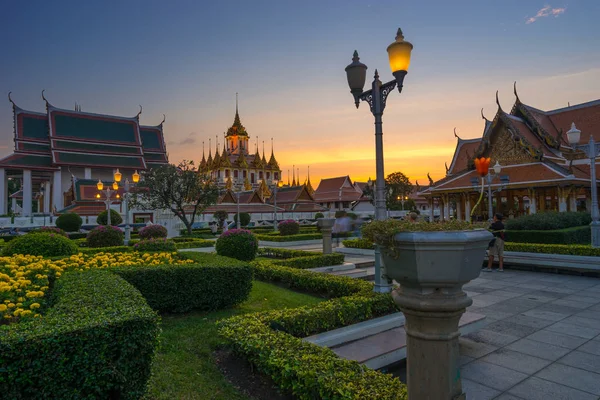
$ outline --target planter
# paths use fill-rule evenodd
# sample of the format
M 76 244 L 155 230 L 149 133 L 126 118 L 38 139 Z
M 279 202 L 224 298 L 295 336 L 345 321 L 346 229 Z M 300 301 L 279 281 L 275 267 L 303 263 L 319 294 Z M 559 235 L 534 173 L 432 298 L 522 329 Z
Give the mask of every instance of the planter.
M 405 287 L 422 288 L 447 288 L 460 286 L 478 277 L 482 267 L 482 258 L 493 235 L 485 229 L 459 231 L 403 232 L 395 234 L 395 255 L 388 249 L 382 248 L 382 258 L 388 277 L 395 280 Z

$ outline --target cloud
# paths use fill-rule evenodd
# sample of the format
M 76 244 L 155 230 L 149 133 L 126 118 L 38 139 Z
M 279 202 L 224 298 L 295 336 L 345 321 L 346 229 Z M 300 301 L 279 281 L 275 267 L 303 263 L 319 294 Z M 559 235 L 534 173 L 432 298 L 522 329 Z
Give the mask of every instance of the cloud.
M 538 11 L 536 15 L 532 17 L 528 17 L 526 20 L 526 24 L 530 24 L 534 22 L 538 19 L 540 18 L 552 16 L 557 17 L 562 14 L 566 12 L 566 7 L 558 8 L 554 8 L 549 5 L 546 5 Z
M 178 143 L 178 145 L 191 145 L 196 143 L 196 132 L 192 132 L 190 133 L 189 133 L 188 137 L 187 137 Z

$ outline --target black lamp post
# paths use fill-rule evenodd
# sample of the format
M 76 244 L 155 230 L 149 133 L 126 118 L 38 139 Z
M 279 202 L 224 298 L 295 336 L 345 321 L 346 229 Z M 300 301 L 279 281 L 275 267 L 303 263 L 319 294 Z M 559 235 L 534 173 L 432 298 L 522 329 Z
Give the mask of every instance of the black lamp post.
M 345 69 L 350 90 L 354 98 L 356 107 L 359 107 L 360 100 L 368 102 L 372 113 L 375 119 L 376 173 L 375 208 L 375 220 L 386 220 L 385 189 L 382 119 L 382 115 L 386 105 L 387 97 L 397 85 L 399 93 L 403 87 L 403 82 L 409 67 L 413 45 L 405 41 L 402 31 L 398 29 L 395 41 L 387 47 L 390 67 L 395 79 L 383 84 L 379 79 L 378 71 L 376 69 L 371 90 L 363 91 L 366 78 L 367 66 L 359 61 L 358 51 L 354 52 L 352 62 Z M 375 292 L 389 292 L 391 288 L 391 282 L 385 274 L 382 267 L 379 247 L 375 246 Z

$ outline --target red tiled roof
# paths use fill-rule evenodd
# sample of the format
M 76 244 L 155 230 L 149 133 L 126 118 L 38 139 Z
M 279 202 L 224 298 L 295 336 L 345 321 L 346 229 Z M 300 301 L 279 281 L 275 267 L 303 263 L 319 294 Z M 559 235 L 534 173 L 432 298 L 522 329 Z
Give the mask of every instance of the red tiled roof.
M 449 174 L 455 174 L 467 169 L 469 160 L 474 157 L 475 153 L 479 146 L 481 142 L 481 138 L 477 139 L 472 139 L 466 140 L 458 139 L 457 145 L 455 151 L 452 161 L 449 167 Z
M 527 110 L 540 126 L 549 134 L 556 137 L 558 131 L 557 129 L 548 115 L 542 111 L 521 103 Z
M 559 131 L 562 129 L 563 135 L 563 141 L 566 145 L 566 133 L 571 127 L 571 123 L 575 122 L 578 129 L 581 130 L 581 136 L 580 143 L 588 143 L 590 135 L 594 134 L 599 135 L 597 131 L 600 126 L 600 100 L 594 101 L 547 112 L 548 116 Z
M 316 202 L 347 201 L 354 201 L 359 199 L 362 195 L 362 191 L 355 187 L 352 183 L 349 176 L 330 178 L 321 180 L 321 181 L 313 196 Z
M 259 204 L 249 203 L 251 204 L 240 203 L 239 208 L 240 212 L 253 213 L 272 213 L 274 208 L 272 205 L 266 204 Z M 219 205 L 214 205 L 207 208 L 201 213 L 206 214 L 212 214 L 218 210 L 224 210 L 231 214 L 236 214 L 238 210 L 238 206 L 235 204 L 217 204 Z M 285 210 L 278 206 L 277 208 L 277 212 L 281 212 Z M 186 212 L 191 212 L 191 208 L 186 207 Z

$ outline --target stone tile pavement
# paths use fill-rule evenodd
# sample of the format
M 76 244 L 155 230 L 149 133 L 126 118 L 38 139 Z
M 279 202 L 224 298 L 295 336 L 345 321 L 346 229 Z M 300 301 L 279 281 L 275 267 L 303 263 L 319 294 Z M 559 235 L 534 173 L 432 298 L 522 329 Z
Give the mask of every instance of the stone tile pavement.
M 482 272 L 480 277 L 466 285 L 463 289 L 474 299 L 469 311 L 486 315 L 486 326 L 480 330 L 460 338 L 461 370 L 463 388 L 468 399 L 479 400 L 495 399 L 502 400 L 548 400 L 553 399 L 600 400 L 600 279 L 575 276 L 506 270 L 505 272 Z

